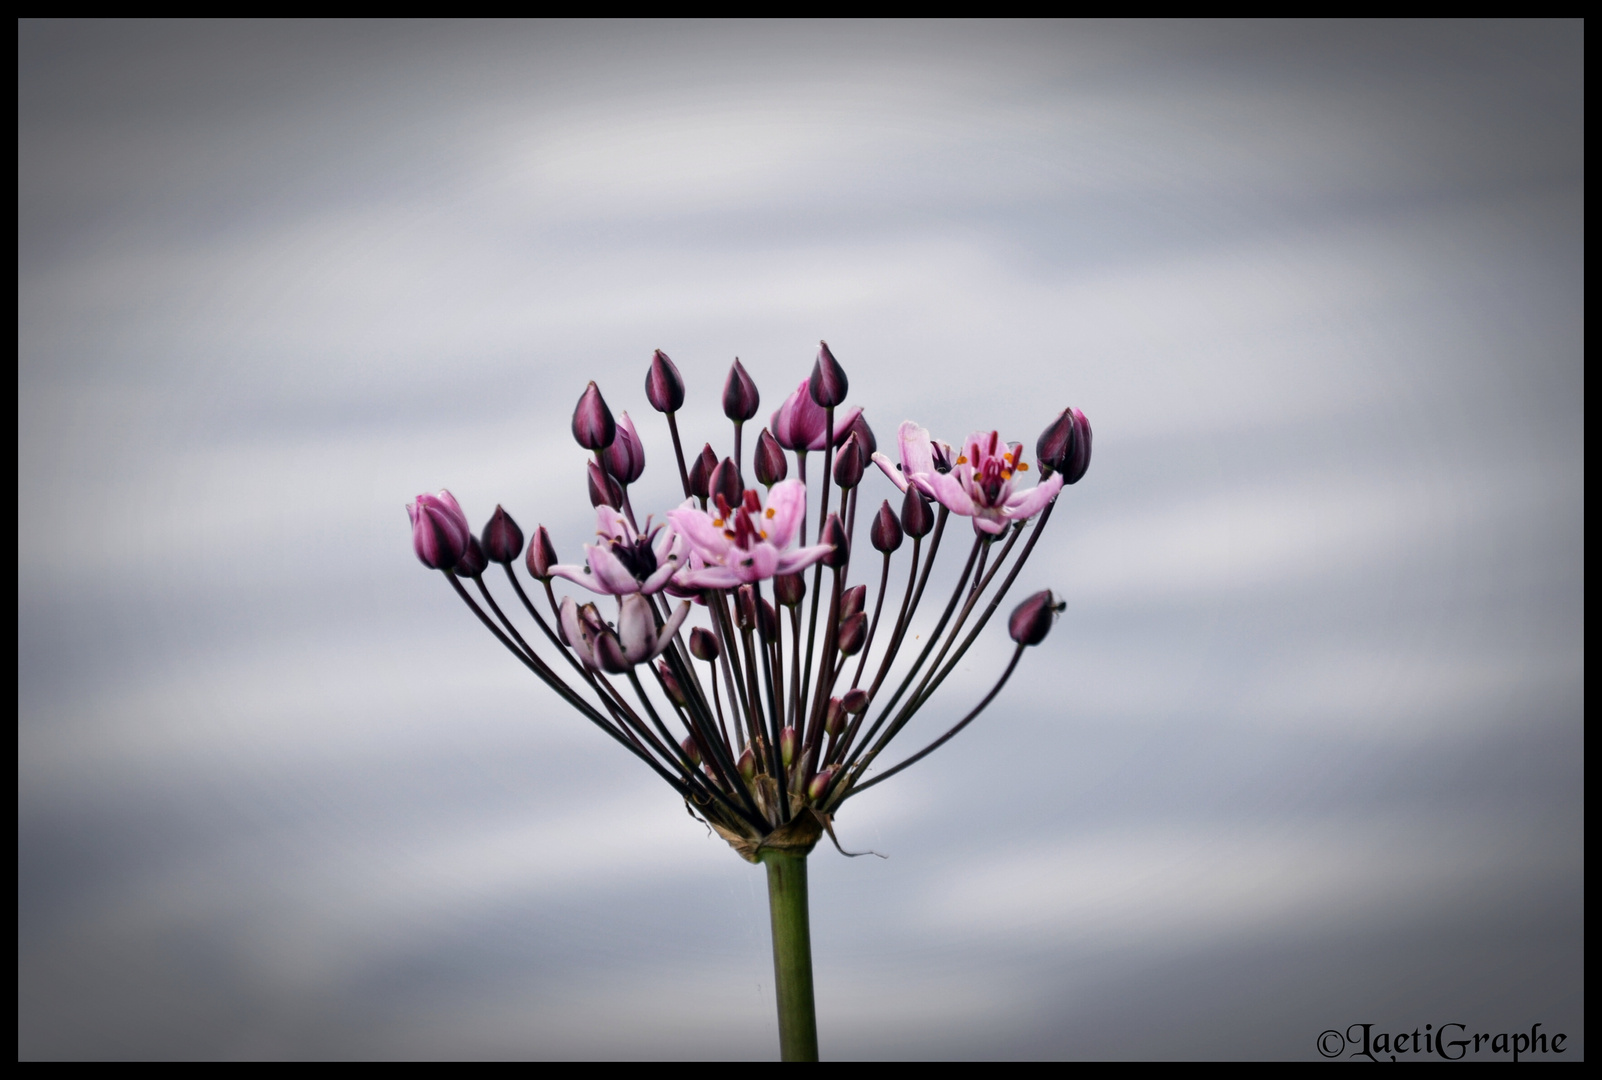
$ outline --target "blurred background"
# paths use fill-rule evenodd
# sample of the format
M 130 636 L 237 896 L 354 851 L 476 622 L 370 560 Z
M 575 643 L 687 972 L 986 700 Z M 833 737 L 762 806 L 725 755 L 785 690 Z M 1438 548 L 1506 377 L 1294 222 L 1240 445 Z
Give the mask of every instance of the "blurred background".
M 1583 24 L 1376 24 L 372 24 L 22 23 L 19 27 L 18 1030 L 19 1057 L 775 1057 L 765 881 L 686 813 L 670 790 L 526 674 L 413 556 L 404 503 L 448 486 L 479 526 L 498 503 L 573 560 L 594 527 L 568 416 L 587 379 L 640 422 L 650 465 L 632 501 L 661 512 L 678 499 L 669 441 L 641 388 L 652 348 L 668 351 L 689 382 L 685 439 L 729 446 L 718 394 L 735 355 L 758 379 L 766 418 L 829 340 L 882 443 L 909 417 L 953 441 L 980 427 L 1027 443 L 1066 405 L 1086 410 L 1097 438 L 1089 475 L 1066 493 L 1015 594 L 1054 587 L 1069 608 L 982 720 L 929 761 L 845 806 L 840 841 L 890 857 L 846 860 L 825 843 L 810 861 L 821 1044 L 825 1057 L 1315 1057 L 1318 1033 L 1351 1025 L 1566 1031 L 1569 1061 L 1583 1056 Z M 1010 647 L 997 624 L 919 721 L 941 731 L 988 688 Z M 874 474 L 864 505 L 894 492 Z

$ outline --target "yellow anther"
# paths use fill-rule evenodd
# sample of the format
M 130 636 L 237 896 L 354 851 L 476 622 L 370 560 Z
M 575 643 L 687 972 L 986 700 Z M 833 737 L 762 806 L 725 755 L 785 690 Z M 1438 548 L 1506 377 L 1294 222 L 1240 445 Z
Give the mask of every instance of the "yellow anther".
M 776 512 L 774 508 L 768 508 L 765 512 L 765 518 L 771 519 L 775 516 Z
M 1029 465 L 1025 462 L 1020 462 L 1017 466 L 1018 471 L 1026 471 L 1029 469 Z
M 725 526 L 725 521 L 722 519 L 713 519 L 713 523 L 715 527 L 721 528 Z
M 960 455 L 955 462 L 959 465 L 966 464 L 968 460 L 965 455 Z

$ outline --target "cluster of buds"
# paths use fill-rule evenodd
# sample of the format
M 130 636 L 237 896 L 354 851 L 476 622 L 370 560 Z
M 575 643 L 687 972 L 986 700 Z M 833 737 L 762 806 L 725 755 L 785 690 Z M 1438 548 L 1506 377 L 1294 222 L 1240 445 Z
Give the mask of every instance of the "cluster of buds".
M 844 801 L 915 763 L 963 730 L 1001 691 L 1027 647 L 1041 643 L 1064 605 L 1046 590 L 1017 605 L 1007 622 L 1016 649 L 990 691 L 956 725 L 892 767 L 875 771 L 876 760 L 938 690 L 1000 606 L 1039 539 L 1063 486 L 1082 479 L 1090 462 L 1091 428 L 1079 409 L 1064 409 L 1036 440 L 1037 483 L 1029 485 L 1023 445 L 982 430 L 953 446 L 908 420 L 897 431 L 897 461 L 881 451 L 860 407 L 846 407 L 849 379 L 825 343 L 809 375 L 786 397 L 756 437 L 747 474 L 742 429 L 761 409 L 758 388 L 737 358 L 725 381 L 721 405 L 733 426 L 731 455 L 720 457 L 709 441 L 687 461 L 677 424 L 686 386 L 671 358 L 656 350 L 645 378 L 646 397 L 670 430 L 685 501 L 657 518 L 637 519 L 628 493 L 646 469 L 644 444 L 627 412 L 615 419 L 596 383 L 587 385 L 572 416 L 572 437 L 589 455 L 587 482 L 598 525 L 581 562 L 562 564 L 544 525 L 528 537 L 499 505 L 477 537 L 450 493 L 422 494 L 408 507 L 418 559 L 438 570 L 498 640 L 569 704 L 654 770 L 743 856 L 756 862 L 763 847 L 808 851 Z M 974 534 L 956 585 L 931 629 L 910 633 L 952 515 L 969 519 Z M 899 509 L 885 498 L 866 524 L 873 555 L 853 551 L 859 496 L 872 463 L 899 491 Z M 492 595 L 484 574 L 496 562 L 546 644 L 537 650 Z M 615 598 L 615 622 L 598 605 L 555 593 L 557 582 Z M 536 603 L 513 568 L 520 557 L 546 604 Z M 903 585 L 891 566 L 897 555 L 908 561 Z M 808 455 L 824 457 L 809 483 Z

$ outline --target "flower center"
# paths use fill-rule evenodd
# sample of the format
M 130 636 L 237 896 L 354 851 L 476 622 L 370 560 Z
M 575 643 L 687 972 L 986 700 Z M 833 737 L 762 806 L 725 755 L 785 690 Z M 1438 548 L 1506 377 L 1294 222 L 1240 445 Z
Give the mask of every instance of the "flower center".
M 723 529 L 724 536 L 743 550 L 749 551 L 758 541 L 764 541 L 769 537 L 766 529 L 753 522 L 752 515 L 756 515 L 759 522 L 763 525 L 776 514 L 772 508 L 763 510 L 758 492 L 748 488 L 744 493 L 739 506 L 731 508 L 723 495 L 719 493 L 714 496 L 719 515 L 713 518 L 714 526 Z

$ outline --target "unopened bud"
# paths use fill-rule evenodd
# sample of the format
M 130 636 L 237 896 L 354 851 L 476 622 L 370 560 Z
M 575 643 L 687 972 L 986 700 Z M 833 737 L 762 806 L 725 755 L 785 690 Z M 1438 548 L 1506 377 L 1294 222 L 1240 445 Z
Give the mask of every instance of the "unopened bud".
M 466 550 L 470 531 L 466 518 L 455 498 L 448 491 L 442 490 L 438 494 L 423 493 L 406 506 L 413 530 L 414 551 L 421 562 L 431 569 L 450 571 L 459 563 Z
M 779 626 L 775 609 L 766 599 L 760 599 L 757 610 L 759 635 L 764 643 L 771 643 L 778 639 L 779 633 Z
M 478 539 L 469 535 L 467 546 L 455 569 L 456 574 L 476 578 L 480 576 L 487 567 L 487 561 L 484 550 Z
M 776 601 L 782 606 L 793 608 L 801 602 L 805 595 L 806 587 L 802 576 L 799 572 L 774 576 L 773 584 Z
M 840 698 L 831 697 L 826 710 L 824 724 L 826 733 L 832 736 L 837 736 L 844 729 L 844 719 L 846 714 Z
M 849 542 L 844 528 L 837 514 L 831 513 L 828 517 L 819 539 L 820 543 L 832 545 L 833 550 L 819 561 L 830 568 L 837 569 L 846 565 L 849 561 Z
M 737 761 L 737 769 L 742 778 L 749 784 L 754 778 L 756 769 L 755 756 L 751 747 L 748 743 L 741 753 Z
M 689 470 L 689 477 L 691 493 L 698 498 L 705 499 L 710 496 L 712 475 L 718 464 L 718 460 L 710 444 L 706 444 L 701 452 L 693 461 Z
M 495 513 L 482 531 L 482 543 L 486 559 L 506 565 L 514 562 L 522 550 L 524 538 L 520 528 L 501 506 L 497 505 Z
M 705 662 L 713 661 L 718 657 L 720 652 L 718 640 L 712 632 L 704 628 L 698 627 L 691 631 L 690 640 L 690 650 L 693 656 Z
M 1086 473 L 1091 459 L 1092 435 L 1090 424 L 1083 412 L 1076 408 L 1071 410 L 1074 418 L 1076 433 L 1074 449 L 1061 469 L 1065 484 L 1076 484 Z
M 903 530 L 896 515 L 886 499 L 875 516 L 870 529 L 870 542 L 875 549 L 886 554 L 893 552 L 899 548 L 903 541 Z
M 1037 440 L 1036 457 L 1042 467 L 1058 472 L 1071 457 L 1076 439 L 1076 430 L 1072 409 L 1066 407 L 1041 434 Z
M 617 424 L 613 442 L 602 454 L 602 460 L 608 473 L 623 485 L 631 484 L 638 480 L 645 467 L 643 443 L 625 411 Z
M 593 506 L 607 505 L 615 509 L 621 509 L 623 500 L 621 488 L 616 480 L 609 476 L 596 462 L 592 461 L 587 464 L 589 497 Z
M 736 593 L 736 624 L 740 630 L 749 630 L 755 628 L 756 623 L 755 604 L 756 597 L 754 587 L 749 584 L 738 586 Z
M 793 763 L 799 742 L 798 734 L 795 728 L 791 726 L 785 726 L 781 731 L 779 739 L 782 762 L 787 767 Z
M 861 442 L 853 432 L 846 438 L 835 459 L 833 470 L 833 476 L 836 483 L 842 490 L 849 490 L 856 487 L 861 481 L 867 459 L 863 451 Z
M 920 538 L 925 535 L 933 528 L 935 521 L 934 513 L 928 501 L 913 487 L 909 485 L 904 500 L 901 515 L 901 525 L 906 534 L 915 538 Z
M 839 618 L 842 622 L 846 619 L 864 610 L 867 586 L 863 584 L 845 590 L 842 594 L 839 614 Z
M 1010 617 L 1008 627 L 1011 638 L 1021 645 L 1037 645 L 1046 637 L 1057 615 L 1066 607 L 1066 603 L 1058 603 L 1050 590 L 1041 590 L 1020 603 Z
M 859 687 L 850 690 L 841 698 L 842 706 L 847 713 L 854 715 L 861 714 L 867 707 L 869 703 L 869 697 L 867 691 Z
M 545 581 L 551 578 L 550 568 L 559 562 L 547 529 L 541 524 L 536 530 L 529 542 L 525 558 L 526 566 L 531 576 L 540 581 Z
M 751 419 L 759 409 L 760 396 L 755 384 L 737 357 L 731 367 L 724 386 L 722 403 L 725 414 L 728 418 L 738 423 Z
M 824 798 L 828 792 L 838 771 L 838 766 L 829 766 L 820 771 L 808 784 L 807 793 L 809 801 L 816 802 Z
M 770 487 L 786 478 L 788 466 L 782 447 L 767 428 L 763 428 L 758 438 L 753 457 L 754 472 L 757 480 L 765 486 Z
M 837 406 L 845 400 L 848 390 L 848 378 L 825 342 L 820 342 L 820 349 L 809 382 L 809 392 L 813 401 L 820 406 L 826 408 Z
M 591 381 L 582 395 L 575 409 L 572 420 L 572 434 L 580 446 L 589 451 L 603 450 L 613 442 L 616 429 L 615 422 L 595 382 Z
M 845 656 L 854 655 L 861 650 L 866 639 L 868 619 L 866 612 L 859 612 L 842 622 L 838 634 L 838 647 Z
M 700 766 L 702 758 L 699 747 L 693 735 L 688 735 L 681 741 L 681 747 L 686 757 L 692 765 Z
M 683 404 L 685 391 L 682 378 L 677 368 L 667 355 L 658 349 L 654 353 L 645 383 L 646 396 L 653 408 L 660 412 L 669 413 L 676 412 Z
M 728 508 L 733 509 L 743 505 L 743 488 L 738 467 L 732 458 L 724 458 L 711 475 L 709 498 L 715 500 L 721 495 Z
M 687 696 L 679 682 L 665 662 L 660 662 L 657 669 L 665 691 L 672 700 L 680 707 L 687 707 L 688 703 Z

